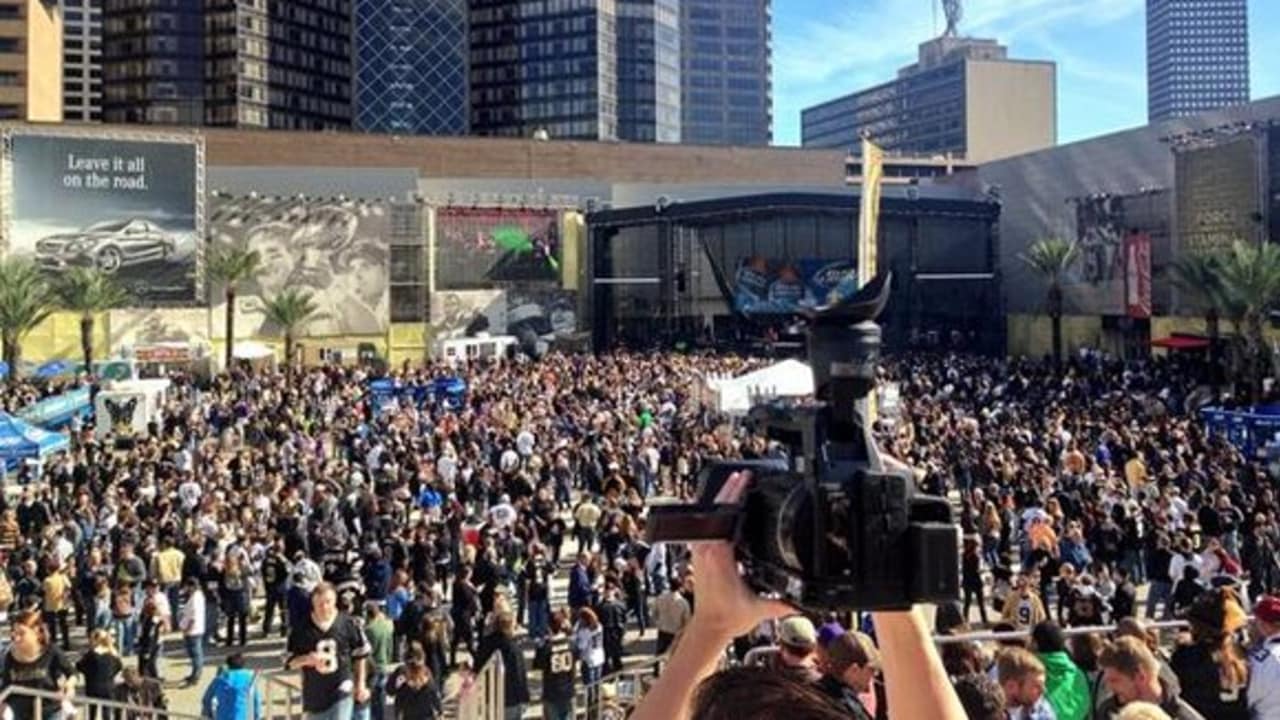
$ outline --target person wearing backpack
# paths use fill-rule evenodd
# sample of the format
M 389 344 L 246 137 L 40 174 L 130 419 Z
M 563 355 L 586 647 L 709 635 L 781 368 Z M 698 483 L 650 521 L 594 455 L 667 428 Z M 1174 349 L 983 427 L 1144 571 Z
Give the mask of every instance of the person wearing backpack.
M 263 720 L 261 695 L 256 683 L 257 673 L 245 668 L 243 654 L 235 653 L 227 657 L 226 664 L 209 685 L 204 694 L 202 704 L 202 714 L 206 717 L 215 720 Z

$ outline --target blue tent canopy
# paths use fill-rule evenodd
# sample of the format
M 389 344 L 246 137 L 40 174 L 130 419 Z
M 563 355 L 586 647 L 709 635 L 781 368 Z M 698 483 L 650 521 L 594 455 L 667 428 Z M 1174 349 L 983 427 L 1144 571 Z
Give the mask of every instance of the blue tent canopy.
M 0 459 L 8 470 L 14 468 L 23 460 L 42 457 L 58 451 L 65 450 L 69 447 L 69 440 L 66 435 L 48 431 L 32 425 L 5 413 L 0 413 Z
M 71 364 L 64 360 L 56 359 L 45 363 L 37 367 L 33 374 L 36 378 L 46 379 L 56 377 L 70 372 L 72 368 Z
M 0 360 L 0 379 L 7 377 L 9 372 L 9 364 L 6 362 Z

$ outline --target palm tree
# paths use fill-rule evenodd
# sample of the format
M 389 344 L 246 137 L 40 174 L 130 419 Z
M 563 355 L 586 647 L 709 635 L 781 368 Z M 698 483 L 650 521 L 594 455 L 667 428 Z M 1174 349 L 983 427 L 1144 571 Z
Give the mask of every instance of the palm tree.
M 96 268 L 77 267 L 59 277 L 54 287 L 60 307 L 78 313 L 80 317 L 80 336 L 85 372 L 93 373 L 93 337 L 96 313 L 125 304 L 130 295 L 113 277 Z
M 1280 304 L 1280 245 L 1237 241 L 1217 258 L 1217 277 L 1216 284 L 1220 291 L 1223 308 L 1238 329 L 1243 347 L 1243 357 L 1237 368 L 1239 378 L 1248 389 L 1250 402 L 1255 404 L 1260 398 L 1264 368 L 1267 364 L 1266 344 L 1264 330 L 1270 312 Z
M 1047 308 L 1052 324 L 1052 335 L 1054 364 L 1060 368 L 1062 360 L 1062 342 L 1061 321 L 1063 313 L 1063 293 L 1061 283 L 1063 276 L 1079 256 L 1079 249 L 1076 243 L 1058 238 L 1046 238 L 1037 241 L 1031 245 L 1025 253 L 1019 254 L 1020 258 L 1048 282 Z
M 1180 256 L 1168 266 L 1169 276 L 1172 283 L 1190 299 L 1191 303 L 1203 310 L 1206 330 L 1210 340 L 1210 372 L 1215 388 L 1219 382 L 1220 342 L 1220 320 L 1226 303 L 1219 273 L 1219 257 L 1205 252 L 1190 252 Z
M 319 308 L 313 301 L 312 292 L 295 288 L 288 288 L 267 300 L 264 308 L 266 319 L 281 329 L 285 344 L 285 356 L 286 372 L 292 375 L 294 360 L 294 348 L 296 336 L 315 316 Z
M 226 245 L 216 248 L 211 248 L 205 260 L 205 271 L 210 287 L 222 286 L 226 308 L 225 330 L 226 334 L 225 367 L 229 370 L 233 364 L 234 352 L 234 321 L 236 296 L 241 285 L 256 278 L 261 269 L 261 257 L 259 253 L 242 245 Z
M 8 364 L 10 381 L 16 380 L 21 353 L 21 341 L 24 336 L 47 318 L 54 309 L 54 298 L 48 283 L 36 266 L 28 261 L 14 258 L 0 259 L 0 344 L 4 361 Z

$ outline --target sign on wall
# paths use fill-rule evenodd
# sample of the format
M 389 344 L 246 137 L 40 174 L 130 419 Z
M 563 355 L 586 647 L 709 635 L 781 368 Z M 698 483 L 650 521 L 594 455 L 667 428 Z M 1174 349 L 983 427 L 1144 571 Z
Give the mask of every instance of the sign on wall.
M 16 130 L 6 133 L 5 177 L 10 199 L 5 208 L 6 249 L 15 256 L 28 258 L 52 275 L 73 267 L 95 267 L 114 276 L 137 303 L 177 303 L 197 300 L 200 243 L 203 233 L 200 201 L 203 191 L 200 139 L 139 134 L 137 140 Z
M 243 244 L 261 254 L 262 271 L 241 289 L 237 302 L 237 336 L 277 336 L 280 329 L 271 326 L 264 313 L 265 302 L 288 287 L 309 290 L 319 311 L 303 330 L 306 336 L 372 335 L 384 333 L 389 319 L 389 210 L 382 202 L 348 199 L 330 199 L 217 196 L 210 201 L 210 234 L 213 245 Z M 214 333 L 224 332 L 221 323 L 214 323 Z

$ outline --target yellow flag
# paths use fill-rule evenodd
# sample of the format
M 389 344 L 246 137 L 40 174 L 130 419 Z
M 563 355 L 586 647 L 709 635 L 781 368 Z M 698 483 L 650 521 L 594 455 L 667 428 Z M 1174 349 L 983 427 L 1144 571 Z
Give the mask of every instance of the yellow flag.
M 861 205 L 859 217 L 859 235 L 857 263 L 859 286 L 864 286 L 874 278 L 877 268 L 877 236 L 883 171 L 884 151 L 865 137 L 862 140 L 862 172 Z
M 877 239 L 884 155 L 883 150 L 864 136 L 862 142 L 862 178 L 857 265 L 859 287 L 865 286 L 875 277 L 878 266 L 877 259 Z M 874 423 L 878 414 L 877 392 L 873 390 L 862 403 L 861 413 L 868 424 Z

